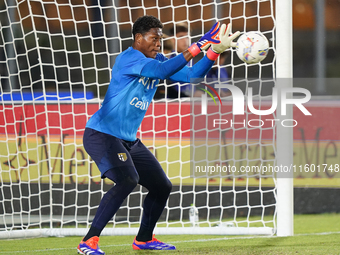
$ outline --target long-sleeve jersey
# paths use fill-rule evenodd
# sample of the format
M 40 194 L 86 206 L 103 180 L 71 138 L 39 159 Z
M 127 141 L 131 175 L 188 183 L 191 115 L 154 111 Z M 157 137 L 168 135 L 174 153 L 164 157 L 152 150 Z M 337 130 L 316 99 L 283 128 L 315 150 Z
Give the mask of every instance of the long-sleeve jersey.
M 186 67 L 187 62 L 182 54 L 168 60 L 164 55 L 158 53 L 155 59 L 145 57 L 145 55 L 139 51 L 130 47 L 124 51 L 117 57 L 112 70 L 112 77 L 108 89 L 101 107 L 87 122 L 86 127 L 108 134 L 127 141 L 134 141 L 139 127 L 152 100 L 156 91 L 160 79 L 169 79 L 179 82 L 190 82 L 190 80 L 204 77 L 210 69 L 214 63 L 205 56 L 192 67 Z

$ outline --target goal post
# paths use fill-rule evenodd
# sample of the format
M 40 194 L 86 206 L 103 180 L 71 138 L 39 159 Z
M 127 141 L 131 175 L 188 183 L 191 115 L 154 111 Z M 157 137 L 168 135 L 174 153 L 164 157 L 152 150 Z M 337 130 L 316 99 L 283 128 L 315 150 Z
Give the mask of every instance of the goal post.
M 286 1 L 276 1 L 276 75 L 279 88 L 291 88 L 293 83 L 293 64 L 292 29 L 292 0 L 288 0 Z M 277 179 L 277 212 L 278 216 L 277 223 L 277 236 L 289 236 L 293 235 L 293 217 L 294 213 L 293 196 L 293 174 L 282 176 Z M 289 166 L 293 166 L 293 128 L 289 128 L 278 125 L 277 130 L 278 135 L 277 138 L 277 165 Z M 287 113 L 286 118 L 293 119 L 293 113 L 292 104 L 287 107 Z M 281 111 L 280 101 L 278 102 L 278 119 L 283 119 L 280 115 Z
M 82 137 L 87 120 L 99 109 L 109 83 L 115 58 L 132 43 L 131 29 L 134 21 L 141 15 L 153 15 L 160 19 L 164 26 L 163 32 L 170 36 L 163 40 L 163 44 L 168 40 L 176 44 L 175 36 L 170 34 L 170 28 L 176 24 L 184 23 L 188 25 L 190 43 L 195 42 L 218 20 L 222 23 L 232 23 L 232 32 L 260 31 L 270 40 L 270 50 L 267 58 L 261 63 L 248 65 L 239 60 L 234 50 L 229 51 L 226 62 L 220 64 L 228 73 L 228 80 L 233 81 L 245 92 L 252 86 L 255 100 L 259 107 L 266 107 L 271 97 L 267 92 L 267 79 L 292 78 L 292 18 L 291 1 L 258 0 L 216 1 L 133 1 L 116 0 L 98 1 L 76 0 L 69 2 L 58 0 L 5 0 L 0 5 L 0 172 L 0 239 L 48 236 L 60 236 L 85 235 L 92 221 L 101 197 L 113 185 L 110 181 L 101 179 L 99 170 L 83 148 Z M 250 167 L 259 164 L 292 165 L 292 130 L 281 130 L 279 125 L 254 128 L 248 125 L 210 131 L 208 120 L 213 117 L 208 110 L 218 106 L 209 101 L 206 117 L 196 111 L 201 107 L 195 108 L 195 97 L 178 98 L 170 96 L 170 89 L 182 85 L 161 83 L 160 87 L 165 86 L 164 95 L 151 103 L 137 135 L 155 155 L 173 184 L 173 188 L 167 204 L 155 230 L 156 234 L 276 235 L 281 236 L 293 235 L 293 179 L 266 174 L 236 176 L 231 174 L 194 176 L 191 170 L 191 163 L 195 156 L 190 153 L 195 149 L 197 161 L 202 160 L 201 155 L 207 156 L 210 166 L 221 166 Z M 120 209 L 104 230 L 102 235 L 136 235 L 142 215 L 142 204 L 148 190 L 138 186 L 129 196 Z M 199 222 L 189 221 L 189 211 L 194 206 L 198 210 Z M 226 116 L 236 123 L 243 123 L 227 111 Z M 221 70 L 214 64 L 217 79 L 221 78 Z M 227 108 L 232 106 L 227 96 L 224 101 Z M 193 131 L 193 116 L 197 113 L 198 117 Z M 246 111 L 246 122 L 251 118 L 250 112 Z M 207 85 L 217 80 L 204 79 Z M 192 135 L 197 135 L 200 139 L 193 141 Z M 283 87 L 292 85 L 284 82 Z

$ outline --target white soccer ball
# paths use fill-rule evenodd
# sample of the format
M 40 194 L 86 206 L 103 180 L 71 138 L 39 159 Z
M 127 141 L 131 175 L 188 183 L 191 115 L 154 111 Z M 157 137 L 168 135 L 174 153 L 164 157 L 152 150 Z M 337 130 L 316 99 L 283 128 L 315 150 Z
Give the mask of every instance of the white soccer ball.
M 236 52 L 239 58 L 243 61 L 249 64 L 257 63 L 261 61 L 266 58 L 268 51 L 269 47 L 269 43 L 267 39 L 261 32 L 255 31 L 251 31 L 245 33 L 239 37 L 237 41 Z

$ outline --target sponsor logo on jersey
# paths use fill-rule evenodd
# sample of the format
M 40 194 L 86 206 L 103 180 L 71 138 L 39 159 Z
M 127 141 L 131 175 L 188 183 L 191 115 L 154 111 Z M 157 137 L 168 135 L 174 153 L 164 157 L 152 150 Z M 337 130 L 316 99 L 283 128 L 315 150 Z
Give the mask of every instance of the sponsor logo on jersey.
M 147 77 L 141 77 L 139 80 L 139 82 L 143 84 L 144 87 L 146 87 L 146 89 L 152 89 L 158 84 L 160 80 L 158 79 L 151 79 Z
M 149 101 L 145 101 L 139 100 L 139 98 L 138 97 L 134 97 L 130 102 L 130 105 L 132 105 L 141 110 L 145 110 L 145 112 L 148 108 L 150 103 Z
M 127 156 L 126 153 L 118 153 L 118 157 L 121 161 L 125 162 L 127 160 Z

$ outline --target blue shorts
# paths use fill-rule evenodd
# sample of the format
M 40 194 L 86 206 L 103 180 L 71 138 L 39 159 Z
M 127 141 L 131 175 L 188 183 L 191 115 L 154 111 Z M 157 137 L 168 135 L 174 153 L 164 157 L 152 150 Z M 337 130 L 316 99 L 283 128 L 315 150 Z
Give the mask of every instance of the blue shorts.
M 101 173 L 102 178 L 106 177 L 105 174 L 108 170 L 114 170 L 115 168 L 126 169 L 134 168 L 137 172 L 160 172 L 161 175 L 165 174 L 161 166 L 158 161 L 148 148 L 138 139 L 132 142 L 123 140 L 108 134 L 97 131 L 90 128 L 86 128 L 84 133 L 83 140 L 84 147 L 86 151 L 96 163 Z
M 153 230 L 163 210 L 170 193 L 172 185 L 154 155 L 144 145 L 139 139 L 132 142 L 126 141 L 110 135 L 89 128 L 85 128 L 83 140 L 85 149 L 96 163 L 102 175 L 102 178 L 107 178 L 113 181 L 116 185 L 109 189 L 102 199 L 95 217 L 91 226 L 102 230 L 118 209 L 126 197 L 135 187 L 137 183 L 149 190 L 143 202 L 143 214 L 141 224 L 145 229 Z

